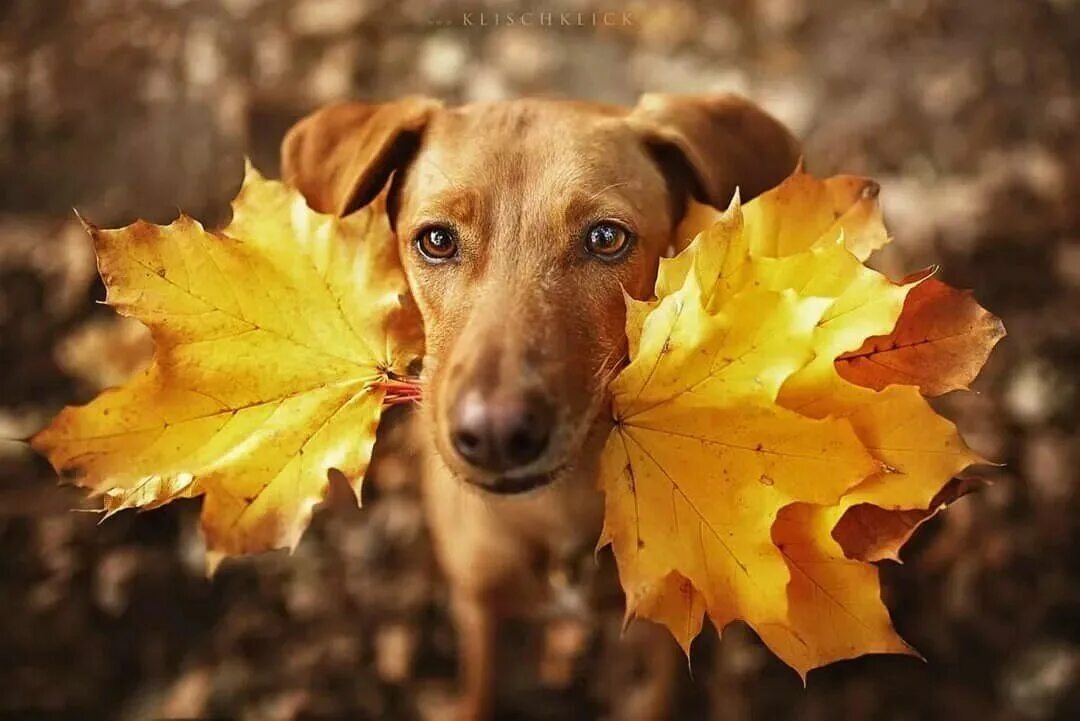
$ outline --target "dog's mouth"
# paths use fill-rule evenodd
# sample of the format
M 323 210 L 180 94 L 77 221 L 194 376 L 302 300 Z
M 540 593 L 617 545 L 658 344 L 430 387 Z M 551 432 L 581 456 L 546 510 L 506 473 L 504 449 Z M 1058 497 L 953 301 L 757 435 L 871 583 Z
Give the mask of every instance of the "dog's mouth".
M 448 442 L 437 442 L 436 447 L 445 467 L 457 481 L 483 492 L 499 496 L 511 496 L 524 494 L 547 487 L 562 477 L 571 463 L 573 454 L 560 454 L 554 458 L 538 459 L 538 462 L 527 466 L 502 470 L 487 469 L 475 467 L 456 454 Z
M 520 476 L 511 475 L 490 477 L 482 479 L 469 476 L 460 476 L 469 485 L 495 495 L 519 495 L 551 486 L 556 481 L 563 476 L 568 466 L 564 464 L 556 467 L 551 471 Z
M 483 480 L 476 479 L 465 475 L 462 480 L 487 493 L 500 496 L 509 496 L 525 494 L 546 487 L 560 478 L 566 466 L 562 466 L 546 473 L 534 474 L 523 476 L 499 476 L 491 479 Z

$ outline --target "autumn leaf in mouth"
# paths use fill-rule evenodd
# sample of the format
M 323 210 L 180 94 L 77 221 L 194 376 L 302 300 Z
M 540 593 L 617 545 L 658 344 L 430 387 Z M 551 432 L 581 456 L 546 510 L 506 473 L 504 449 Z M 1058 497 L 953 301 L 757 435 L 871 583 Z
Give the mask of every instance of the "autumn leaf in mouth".
M 839 659 L 875 652 L 914 653 L 895 632 L 880 596 L 877 568 L 869 562 L 894 555 L 920 522 L 937 510 L 941 491 L 954 475 L 981 459 L 965 445 L 953 425 L 930 408 L 919 389 L 963 386 L 971 379 L 1003 332 L 999 322 L 971 303 L 934 300 L 950 295 L 924 273 L 908 282 L 894 283 L 862 262 L 887 241 L 873 181 L 843 176 L 821 181 L 799 170 L 778 187 L 742 207 L 737 196 L 725 213 L 695 206 L 684 229 L 695 240 L 678 255 L 661 263 L 653 302 L 627 301 L 630 363 L 612 383 L 614 429 L 603 453 L 601 484 L 607 497 L 602 545 L 611 543 L 628 600 L 627 614 L 664 623 L 687 651 L 707 615 L 719 630 L 734 620 L 746 621 L 781 659 L 801 673 Z M 936 355 L 917 383 L 911 369 L 851 370 L 854 354 L 921 345 Z M 964 349 L 948 338 L 956 327 L 967 330 Z M 928 294 L 920 288 L 935 288 L 930 300 L 906 305 L 904 300 Z
M 399 397 L 404 391 L 392 382 L 422 350 L 421 327 L 412 307 L 385 212 L 376 205 L 343 219 L 312 212 L 298 192 L 264 179 L 249 166 L 228 227 L 216 234 L 185 215 L 166 227 L 140 222 L 114 231 L 89 227 L 107 290 L 106 302 L 122 314 L 136 317 L 150 328 L 156 349 L 150 366 L 125 386 L 106 391 L 86 406 L 67 408 L 31 442 L 59 470 L 104 497 L 106 510 L 155 507 L 179 497 L 203 496 L 202 524 L 212 564 L 222 556 L 294 546 L 326 491 L 328 470 L 339 469 L 357 491 L 368 463 L 385 396 Z
M 694 205 L 682 227 L 690 245 L 660 265 L 653 301 L 626 300 L 629 363 L 611 383 L 614 427 L 603 451 L 601 474 L 606 510 L 601 545 L 611 544 L 627 599 L 627 613 L 664 624 L 687 651 L 707 615 L 719 629 L 735 619 L 748 622 L 777 655 L 801 674 L 835 660 L 876 652 L 914 653 L 895 632 L 881 599 L 876 561 L 893 557 L 920 524 L 967 487 L 951 479 L 980 458 L 965 445 L 953 424 L 930 408 L 924 397 L 967 387 L 1004 330 L 969 294 L 953 290 L 925 272 L 896 283 L 863 264 L 887 239 L 873 182 L 844 175 L 823 181 L 798 171 L 779 186 L 742 207 L 737 197 L 725 213 Z M 227 228 L 213 233 L 186 216 L 165 227 L 141 222 L 114 231 L 89 227 L 110 306 L 150 327 L 156 348 L 145 372 L 83 406 L 66 408 L 31 442 L 58 470 L 102 497 L 105 511 L 153 508 L 180 498 L 203 496 L 202 523 L 212 568 L 222 557 L 296 545 L 336 468 L 358 493 L 384 406 L 419 400 L 420 388 L 405 374 L 423 350 L 422 325 L 411 301 L 381 200 L 345 219 L 314 213 L 298 193 L 249 169 Z

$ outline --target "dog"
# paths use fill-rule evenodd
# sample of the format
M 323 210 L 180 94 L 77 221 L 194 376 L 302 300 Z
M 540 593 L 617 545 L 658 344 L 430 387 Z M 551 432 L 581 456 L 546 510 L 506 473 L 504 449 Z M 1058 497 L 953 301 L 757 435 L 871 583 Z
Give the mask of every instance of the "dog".
M 498 619 L 536 609 L 551 593 L 550 570 L 592 552 L 602 525 L 603 503 L 596 478 L 600 453 L 610 426 L 606 383 L 626 358 L 624 293 L 639 300 L 651 297 L 659 261 L 680 239 L 674 235 L 691 199 L 724 209 L 738 187 L 744 201 L 780 182 L 797 166 L 797 142 L 779 122 L 749 101 L 731 95 L 681 96 L 646 94 L 634 108 L 566 100 L 523 99 L 449 107 L 431 98 L 411 97 L 384 103 L 347 102 L 322 108 L 295 124 L 282 143 L 282 178 L 300 190 L 315 210 L 345 216 L 383 195 L 407 278 L 425 326 L 426 346 L 422 377 L 425 399 L 414 423 L 425 460 L 423 497 L 437 555 L 448 580 L 453 617 L 459 637 L 462 696 L 460 719 L 489 719 L 493 703 L 494 641 Z M 670 713 L 671 685 L 661 679 L 677 658 L 674 641 L 662 638 L 652 642 L 657 680 L 633 717 L 659 719 Z

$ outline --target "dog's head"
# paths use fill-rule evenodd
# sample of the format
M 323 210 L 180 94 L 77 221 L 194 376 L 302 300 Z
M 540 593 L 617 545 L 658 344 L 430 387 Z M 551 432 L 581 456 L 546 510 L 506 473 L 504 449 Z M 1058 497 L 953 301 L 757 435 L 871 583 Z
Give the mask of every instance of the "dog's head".
M 365 205 L 384 191 L 409 283 L 424 319 L 427 342 L 425 407 L 440 455 L 457 476 L 495 493 L 514 493 L 543 485 L 569 468 L 595 463 L 604 435 L 605 385 L 625 354 L 625 292 L 638 299 L 650 297 L 659 259 L 668 249 L 689 197 L 724 208 L 738 185 L 745 199 L 776 184 L 792 170 L 798 157 L 795 142 L 777 122 L 751 104 L 731 96 L 687 97 L 648 95 L 634 109 L 564 101 L 526 100 L 448 108 L 431 99 L 411 98 L 384 104 L 347 103 L 322 109 L 294 126 L 283 144 L 283 177 L 301 190 L 315 209 L 345 215 Z

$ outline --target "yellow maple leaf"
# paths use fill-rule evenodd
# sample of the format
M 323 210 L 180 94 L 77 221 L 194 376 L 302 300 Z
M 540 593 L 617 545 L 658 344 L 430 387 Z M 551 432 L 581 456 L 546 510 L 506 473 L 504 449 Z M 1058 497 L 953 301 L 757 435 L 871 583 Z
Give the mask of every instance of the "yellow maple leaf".
M 832 300 L 752 286 L 731 294 L 718 293 L 716 283 L 702 286 L 706 256 L 695 253 L 705 242 L 690 247 L 691 261 L 680 288 L 662 297 L 644 320 L 633 361 L 612 383 L 616 428 L 605 448 L 602 479 L 607 496 L 605 539 L 612 541 L 631 612 L 660 616 L 654 588 L 674 571 L 690 581 L 701 594 L 710 616 L 718 626 L 742 618 L 757 626 L 781 623 L 789 614 L 786 585 L 790 575 L 783 555 L 769 537 L 779 509 L 796 501 L 834 505 L 846 491 L 881 468 L 859 442 L 847 420 L 807 418 L 775 402 L 785 380 L 811 360 L 815 330 Z M 659 286 L 671 281 L 671 274 L 662 274 Z
M 31 442 L 57 469 L 104 496 L 106 511 L 154 507 L 179 497 L 204 496 L 202 522 L 212 566 L 223 556 L 295 546 L 327 488 L 329 469 L 341 470 L 357 492 L 368 463 L 383 402 L 383 381 L 401 373 L 422 350 L 419 321 L 414 315 L 385 213 L 375 206 L 343 219 L 311 212 L 298 192 L 262 178 L 249 166 L 229 224 L 221 233 L 210 232 L 185 215 L 166 227 L 140 222 L 115 231 L 90 228 L 110 306 L 145 323 L 152 332 L 156 351 L 150 367 L 123 387 L 106 391 L 86 406 L 66 408 Z
M 612 383 L 615 430 L 605 452 L 602 485 L 608 497 L 604 542 L 611 542 L 628 595 L 628 612 L 665 624 L 685 649 L 700 629 L 703 611 L 721 628 L 733 619 L 745 619 L 780 657 L 800 673 L 832 661 L 872 652 L 913 653 L 894 632 L 880 597 L 876 568 L 848 554 L 832 534 L 842 517 L 855 506 L 930 514 L 933 499 L 954 474 L 980 459 L 966 447 L 951 423 L 937 415 L 914 387 L 893 385 L 878 391 L 848 382 L 837 373 L 834 361 L 871 338 L 891 333 L 909 292 L 924 278 L 896 285 L 861 262 L 888 239 L 877 204 L 877 185 L 848 176 L 822 181 L 799 171 L 743 208 L 736 197 L 726 213 L 695 207 L 682 227 L 697 237 L 681 254 L 661 262 L 654 302 L 628 302 L 629 367 Z M 902 544 L 912 528 L 910 524 L 882 524 L 904 537 L 873 539 L 879 547 Z M 715 370 L 716 357 L 738 367 Z

